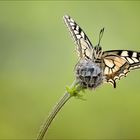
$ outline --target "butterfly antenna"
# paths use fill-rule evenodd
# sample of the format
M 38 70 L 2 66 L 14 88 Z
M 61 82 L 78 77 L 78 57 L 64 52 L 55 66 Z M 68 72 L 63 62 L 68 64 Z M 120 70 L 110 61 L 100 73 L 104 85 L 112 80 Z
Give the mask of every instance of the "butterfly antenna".
M 100 31 L 99 35 L 99 39 L 98 46 L 100 45 L 100 42 L 102 38 L 104 32 L 104 28 L 103 27 Z

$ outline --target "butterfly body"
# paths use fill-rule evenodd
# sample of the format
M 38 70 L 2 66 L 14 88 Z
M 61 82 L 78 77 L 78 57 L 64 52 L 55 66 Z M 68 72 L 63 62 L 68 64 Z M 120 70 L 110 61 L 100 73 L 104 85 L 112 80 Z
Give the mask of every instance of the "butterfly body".
M 121 78 L 122 76 L 126 76 L 126 74 L 131 71 L 129 70 L 139 69 L 140 67 L 140 52 L 127 50 L 116 50 L 102 51 L 102 47 L 100 46 L 100 42 L 103 35 L 104 29 L 105 28 L 101 29 L 99 36 L 99 43 L 95 46 L 92 45 L 92 44 L 85 33 L 73 19 L 69 16 L 65 15 L 64 20 L 74 40 L 76 45 L 76 49 L 80 60 L 76 66 L 76 77 L 78 81 L 81 85 L 82 86 L 86 88 L 95 88 L 102 84 L 102 83 L 107 82 L 112 84 L 115 89 L 116 85 L 116 80 Z

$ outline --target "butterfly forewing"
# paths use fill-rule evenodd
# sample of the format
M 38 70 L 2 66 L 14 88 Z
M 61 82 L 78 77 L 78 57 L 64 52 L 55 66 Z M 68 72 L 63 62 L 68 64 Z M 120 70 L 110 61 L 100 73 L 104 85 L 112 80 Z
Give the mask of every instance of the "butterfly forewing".
M 130 66 L 130 69 L 135 69 L 140 67 L 140 53 L 135 51 L 125 50 L 114 50 L 110 51 L 107 51 L 103 52 L 103 57 L 110 56 L 114 55 L 112 56 L 118 56 L 122 58 L 127 61 L 127 62 Z
M 78 55 L 80 58 L 86 57 L 84 58 L 92 59 L 92 55 L 93 47 L 90 41 L 84 32 L 73 19 L 69 16 L 65 15 L 64 18 L 64 20 L 74 40 L 77 46 L 76 51 L 77 49 Z

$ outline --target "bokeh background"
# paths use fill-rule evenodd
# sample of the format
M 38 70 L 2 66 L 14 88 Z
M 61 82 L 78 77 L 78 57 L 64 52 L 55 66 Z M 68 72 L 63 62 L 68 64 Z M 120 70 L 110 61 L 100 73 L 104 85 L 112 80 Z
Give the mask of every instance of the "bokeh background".
M 67 2 L 47 1 L 20 1 L 22 2 L 12 1 L 2 2 L 1 0 L 0 5 L 0 139 L 35 139 L 41 125 L 54 105 L 63 94 L 67 85 L 71 85 L 74 79 L 74 74 L 73 70 L 77 61 L 77 57 L 74 44 L 70 37 L 68 31 L 64 25 L 62 18 L 63 14 L 68 14 L 75 19 L 88 35 L 91 41 L 95 45 L 97 44 L 99 32 L 102 27 L 105 27 L 105 32 L 101 44 L 104 50 L 121 49 L 126 49 L 140 51 L 140 2 L 136 1 L 135 2 L 129 1 L 125 2 L 121 1 L 98 1 L 71 1 Z M 118 82 L 116 90 L 109 84 L 105 84 L 96 90 L 90 91 L 86 91 L 84 97 L 86 101 L 79 100 L 74 98 L 69 101 L 61 111 L 49 129 L 47 137 L 49 139 L 140 139 L 140 71 L 139 70 L 129 73 L 127 77 Z

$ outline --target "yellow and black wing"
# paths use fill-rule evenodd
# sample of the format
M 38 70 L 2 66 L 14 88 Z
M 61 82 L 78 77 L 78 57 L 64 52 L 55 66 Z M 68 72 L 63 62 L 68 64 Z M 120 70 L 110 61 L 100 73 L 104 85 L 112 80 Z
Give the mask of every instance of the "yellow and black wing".
M 78 55 L 81 59 L 82 58 L 92 59 L 93 49 L 93 47 L 90 41 L 87 36 L 84 32 L 78 25 L 70 16 L 66 15 L 63 17 L 66 24 L 75 42 L 77 47 L 76 49 L 78 53 Z
M 130 70 L 134 70 L 135 69 L 140 68 L 140 53 L 135 51 L 123 50 L 114 50 L 110 51 L 107 51 L 103 52 L 102 56 L 102 60 L 104 65 L 103 68 L 104 74 L 106 78 L 106 81 L 112 84 L 113 84 L 114 88 L 116 87 L 116 82 L 115 82 L 116 80 L 121 78 L 122 76 L 126 76 L 126 75 Z

